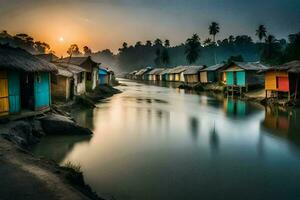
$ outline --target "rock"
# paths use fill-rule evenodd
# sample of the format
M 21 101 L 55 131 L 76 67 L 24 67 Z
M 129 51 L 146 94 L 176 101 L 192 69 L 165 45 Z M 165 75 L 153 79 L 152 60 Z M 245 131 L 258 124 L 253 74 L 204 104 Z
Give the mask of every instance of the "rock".
M 38 120 L 34 120 L 32 123 L 32 134 L 36 137 L 40 138 L 45 135 L 45 133 L 42 127 L 42 125 L 40 121 Z
M 1 135 L 4 137 L 4 138 L 9 140 L 21 147 L 26 149 L 31 145 L 35 144 L 39 142 L 39 139 L 33 135 L 33 132 L 32 127 L 30 123 L 26 121 L 19 121 L 9 124 L 7 132 Z
M 55 114 L 51 114 L 42 119 L 41 120 L 42 127 L 45 133 L 49 135 L 62 134 L 82 135 L 90 135 L 93 133 L 87 128 L 85 128 L 78 125 L 73 121 L 70 118 L 63 116 Z

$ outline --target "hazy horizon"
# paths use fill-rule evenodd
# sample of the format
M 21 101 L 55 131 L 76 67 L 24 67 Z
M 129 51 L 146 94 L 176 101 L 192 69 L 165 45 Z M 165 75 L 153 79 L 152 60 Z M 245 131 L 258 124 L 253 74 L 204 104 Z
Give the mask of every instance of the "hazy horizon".
M 52 0 L 46 0 L 42 1 L 34 0 L 27 0 L 26 2 L 19 0 L 4 0 L 0 2 L 0 29 L 5 30 L 12 34 L 23 32 L 32 36 L 37 40 L 48 42 L 52 48 L 59 56 L 65 54 L 66 50 L 70 44 L 74 43 L 78 44 L 80 48 L 85 45 L 89 46 L 93 51 L 111 49 L 115 54 L 124 41 L 130 44 L 134 44 L 138 41 L 155 40 L 156 38 L 169 39 L 172 46 L 182 43 L 194 33 L 198 33 L 202 41 L 207 38 L 210 37 L 207 30 L 209 25 L 213 20 L 220 24 L 221 30 L 217 37 L 221 39 L 230 35 L 246 34 L 252 36 L 256 41 L 255 30 L 259 24 L 265 24 L 270 34 L 274 35 L 278 38 L 285 38 L 291 33 L 295 33 L 300 31 L 300 0 L 289 0 L 285 1 L 277 0 L 262 1 L 254 0 L 250 2 L 248 1 L 230 0 L 226 1 L 214 0 L 187 0 L 189 1 L 177 0 L 170 1 L 164 0 L 141 1 L 135 0 L 88 0 L 84 1 L 76 0 L 66 0 L 62 1 Z

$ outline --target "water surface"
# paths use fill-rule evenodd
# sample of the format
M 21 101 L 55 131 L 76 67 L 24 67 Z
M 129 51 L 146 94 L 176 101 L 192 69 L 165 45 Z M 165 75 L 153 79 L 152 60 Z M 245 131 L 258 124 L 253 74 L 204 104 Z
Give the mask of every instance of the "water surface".
M 299 144 L 300 124 L 296 117 L 300 114 L 299 110 L 288 111 L 276 108 L 266 108 L 260 105 L 232 99 L 224 99 L 222 95 L 202 94 L 194 94 L 170 87 L 160 87 L 153 85 L 148 85 L 122 80 L 128 86 L 119 86 L 123 93 L 116 95 L 100 104 L 93 110 L 74 110 L 72 114 L 80 124 L 92 128 L 95 134 L 90 138 L 75 136 L 45 137 L 39 145 L 34 150 L 36 154 L 54 159 L 62 164 L 70 161 L 81 165 L 86 180 L 99 195 L 111 199 L 125 200 L 130 199 L 160 200 L 173 199 L 300 199 L 300 153 Z

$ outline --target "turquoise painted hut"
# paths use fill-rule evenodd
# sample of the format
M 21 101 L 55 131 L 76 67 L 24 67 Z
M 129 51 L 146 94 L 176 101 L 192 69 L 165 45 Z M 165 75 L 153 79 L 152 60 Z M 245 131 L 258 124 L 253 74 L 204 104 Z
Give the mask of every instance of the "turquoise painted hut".
M 229 87 L 233 90 L 234 88 L 238 88 L 239 90 L 246 89 L 246 92 L 250 86 L 254 86 L 263 85 L 264 83 L 264 75 L 258 72 L 268 69 L 268 67 L 258 62 L 231 62 L 231 63 L 227 65 L 224 71 L 226 74 L 226 84 L 227 88 Z
M 102 85 L 109 84 L 109 78 L 110 74 L 108 70 L 104 68 L 100 68 L 99 71 L 99 85 Z
M 171 68 L 167 69 L 166 69 L 160 73 L 160 80 L 163 81 L 168 81 L 169 79 L 169 73 L 171 70 Z
M 32 55 L 23 49 L 11 47 L 7 45 L 0 45 L 0 116 L 18 113 L 25 110 L 41 110 L 49 107 L 51 103 L 51 95 L 50 72 L 57 72 L 56 66 L 44 60 L 38 58 Z

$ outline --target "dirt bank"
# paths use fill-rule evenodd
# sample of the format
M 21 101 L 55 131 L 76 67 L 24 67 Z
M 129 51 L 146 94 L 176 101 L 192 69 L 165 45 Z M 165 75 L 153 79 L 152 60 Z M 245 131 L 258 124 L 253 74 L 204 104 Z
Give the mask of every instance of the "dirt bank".
M 77 130 L 76 134 L 91 134 L 90 131 L 78 126 L 75 122 L 63 116 L 55 115 L 51 113 L 41 118 L 30 118 L 6 123 L 0 125 L 0 174 L 1 178 L 0 185 L 0 191 L 1 199 L 5 200 L 18 199 L 26 199 L 30 200 L 43 199 L 59 199 L 57 200 L 64 199 L 76 200 L 83 199 L 100 199 L 84 181 L 82 173 L 71 168 L 61 167 L 53 161 L 34 157 L 28 150 L 30 146 L 37 143 L 45 133 L 52 134 L 42 127 L 48 126 L 53 129 L 62 130 L 66 130 L 66 128 L 71 131 Z

